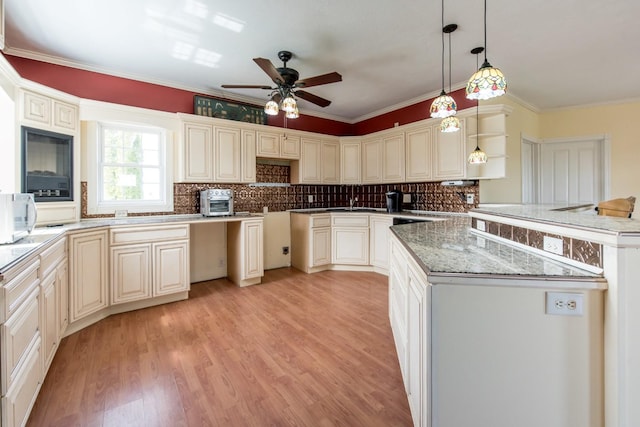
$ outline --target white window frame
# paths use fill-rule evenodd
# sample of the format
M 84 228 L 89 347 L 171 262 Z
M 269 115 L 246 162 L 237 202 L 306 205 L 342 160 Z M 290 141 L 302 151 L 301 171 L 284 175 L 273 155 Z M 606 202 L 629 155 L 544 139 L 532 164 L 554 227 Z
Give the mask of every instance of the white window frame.
M 130 213 L 150 213 L 173 212 L 174 208 L 173 199 L 173 161 L 172 157 L 173 149 L 169 132 L 163 128 L 133 123 L 111 122 L 87 122 L 87 142 L 87 169 L 88 173 L 87 180 L 87 214 L 94 215 L 114 214 L 123 212 Z M 102 164 L 102 131 L 104 127 L 117 128 L 125 130 L 158 133 L 160 137 L 161 151 L 160 155 L 161 163 L 160 173 L 161 197 L 159 201 L 129 201 L 125 200 L 111 201 L 101 200 L 102 190 L 101 174 Z

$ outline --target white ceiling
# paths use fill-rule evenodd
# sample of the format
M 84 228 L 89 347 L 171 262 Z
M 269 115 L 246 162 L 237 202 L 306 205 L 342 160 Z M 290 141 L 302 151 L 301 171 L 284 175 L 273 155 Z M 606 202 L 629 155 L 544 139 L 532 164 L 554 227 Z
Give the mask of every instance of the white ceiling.
M 302 100 L 298 103 L 301 112 L 354 123 L 391 108 L 438 95 L 441 88 L 441 2 L 437 0 L 226 0 L 6 0 L 6 53 L 221 96 L 259 103 L 266 102 L 268 90 L 221 90 L 221 84 L 271 84 L 271 80 L 251 59 L 257 57 L 269 58 L 277 68 L 282 66 L 276 52 L 289 49 L 295 56 L 287 65 L 299 71 L 301 78 L 337 71 L 344 77 L 342 82 L 310 88 L 308 92 L 334 101 L 324 109 Z M 640 0 L 488 0 L 488 60 L 506 74 L 510 93 L 540 110 L 640 98 L 640 24 Z M 483 0 L 445 0 L 445 24 L 458 23 L 458 30 L 452 34 L 452 89 L 461 88 L 476 68 L 476 58 L 469 50 L 483 44 Z

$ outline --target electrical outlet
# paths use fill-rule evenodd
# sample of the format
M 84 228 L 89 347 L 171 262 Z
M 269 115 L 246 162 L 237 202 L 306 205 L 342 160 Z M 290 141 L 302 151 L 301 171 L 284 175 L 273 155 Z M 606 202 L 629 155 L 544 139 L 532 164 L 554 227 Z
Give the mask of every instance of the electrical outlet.
M 314 201 L 314 195 L 308 195 L 308 201 L 309 203 L 313 203 Z
M 285 255 L 289 254 L 289 247 L 287 246 L 283 246 L 282 249 L 282 254 Z
M 115 210 L 115 216 L 116 218 L 127 217 L 128 215 L 128 211 L 126 210 Z
M 475 200 L 474 194 L 466 194 L 466 203 L 469 204 L 474 204 L 474 200 Z
M 403 203 L 411 203 L 411 194 L 403 194 Z
M 218 262 L 218 266 L 221 268 L 224 267 L 225 263 L 225 260 L 223 258 L 219 258 Z
M 486 228 L 485 221 L 481 220 L 477 220 L 476 223 L 476 229 L 480 231 L 486 231 Z
M 562 256 L 563 254 L 563 240 L 560 238 L 556 238 L 548 236 L 543 236 L 543 249 L 554 254 Z
M 546 313 L 556 315 L 583 316 L 583 294 L 579 293 L 546 292 Z

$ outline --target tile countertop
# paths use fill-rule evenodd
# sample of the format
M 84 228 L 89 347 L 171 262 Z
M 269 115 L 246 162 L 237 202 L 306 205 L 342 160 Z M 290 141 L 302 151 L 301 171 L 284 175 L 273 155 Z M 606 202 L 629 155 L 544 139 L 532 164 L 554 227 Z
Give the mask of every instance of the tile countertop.
M 468 216 L 454 216 L 445 221 L 421 222 L 392 226 L 391 230 L 410 251 L 429 277 L 457 276 L 466 278 L 503 279 L 510 279 L 514 281 L 532 279 L 585 282 L 585 286 L 600 289 L 606 288 L 606 283 L 600 274 L 595 274 L 518 248 L 514 246 L 481 236 L 470 230 L 471 220 Z
M 159 225 L 172 223 L 185 222 L 191 223 L 222 222 L 238 221 L 251 218 L 262 218 L 263 214 L 254 214 L 214 217 L 205 217 L 199 214 L 191 215 L 169 215 L 147 216 L 135 216 L 123 218 L 107 218 L 84 220 L 75 223 L 63 224 L 59 226 L 48 226 L 35 228 L 29 236 L 22 239 L 13 244 L 0 245 L 0 279 L 7 270 L 41 249 L 50 242 L 66 232 L 71 232 L 94 228 L 104 227 L 149 224 L 155 224 Z
M 488 205 L 479 207 L 471 210 L 470 214 L 478 213 L 543 222 L 564 225 L 584 229 L 595 229 L 615 234 L 640 233 L 640 220 L 625 218 L 605 216 L 598 216 L 593 207 L 589 209 L 583 208 L 570 209 L 566 204 L 561 206 L 555 205 L 501 205 L 492 206 Z

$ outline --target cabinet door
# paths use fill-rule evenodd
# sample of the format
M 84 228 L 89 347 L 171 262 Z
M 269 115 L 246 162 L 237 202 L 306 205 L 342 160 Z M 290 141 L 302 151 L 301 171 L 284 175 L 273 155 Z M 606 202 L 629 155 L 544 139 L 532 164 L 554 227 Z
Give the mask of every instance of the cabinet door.
M 429 333 L 428 328 L 428 312 L 427 285 L 410 265 L 407 271 L 408 284 L 407 315 L 407 381 L 406 388 L 410 409 L 415 426 L 427 425 L 427 412 L 429 399 L 427 383 L 426 383 L 429 365 L 428 352 Z
M 239 128 L 214 127 L 214 145 L 215 149 L 214 156 L 214 163 L 215 181 L 229 183 L 236 183 L 241 181 L 241 134 Z
M 378 140 L 362 141 L 362 183 L 383 183 L 383 143 L 381 139 Z
M 447 179 L 457 179 L 465 177 L 466 169 L 465 134 L 464 125 L 464 121 L 461 119 L 461 130 L 456 132 L 441 132 L 438 127 L 433 127 L 434 139 L 434 155 L 435 159 L 434 166 L 434 179 L 438 180 Z
M 111 281 L 112 305 L 119 304 L 149 298 L 151 297 L 151 267 L 150 244 L 145 244 L 141 245 L 128 245 L 111 248 Z
M 312 234 L 311 239 L 311 266 L 313 267 L 331 264 L 331 231 L 330 227 L 324 227 L 322 228 L 316 228 L 311 230 Z
M 37 397 L 41 381 L 41 368 L 39 364 L 40 358 L 40 339 L 38 338 L 36 345 L 31 349 L 17 375 L 15 383 L 13 385 L 2 398 L 2 425 L 11 427 L 26 426 L 29 415 Z
M 321 170 L 322 166 L 322 157 L 321 153 L 322 149 L 322 144 L 321 140 L 303 138 L 301 141 L 301 151 L 298 174 L 299 174 L 299 183 L 318 184 L 322 183 L 322 174 Z
M 108 307 L 107 266 L 108 259 L 107 244 L 107 231 L 99 231 L 70 235 L 70 289 L 71 297 L 70 322 L 77 321 L 88 315 Z
M 258 131 L 256 134 L 257 141 L 256 150 L 256 157 L 276 158 L 280 158 L 280 134 L 271 132 L 266 132 Z
M 243 242 L 244 246 L 243 250 L 244 254 L 244 276 L 242 279 L 247 279 L 261 277 L 264 275 L 263 259 L 263 226 L 262 221 L 257 222 L 243 221 Z
M 432 151 L 431 128 L 425 126 L 425 128 L 409 132 L 407 132 L 406 137 L 405 163 L 406 167 L 406 181 L 411 182 L 422 182 L 432 179 L 432 164 L 433 162 Z
M 256 132 L 252 130 L 242 130 L 241 137 L 242 144 L 241 147 L 241 154 L 242 164 L 241 171 L 242 177 L 241 181 L 244 183 L 255 183 L 257 179 L 256 174 Z
M 405 181 L 405 148 L 404 133 L 383 138 L 383 182 L 390 182 L 399 183 Z
M 69 291 L 68 268 L 68 264 L 66 258 L 58 265 L 56 273 L 57 275 L 56 291 L 58 308 L 57 312 L 58 314 L 58 337 L 61 338 L 64 334 L 68 325 L 69 319 Z
M 189 241 L 176 241 L 178 242 L 159 243 L 153 244 L 153 295 L 157 296 L 190 290 L 189 273 Z
M 340 182 L 343 184 L 361 184 L 361 144 L 359 141 L 355 142 L 340 142 Z
M 185 181 L 190 182 L 212 182 L 214 178 L 213 157 L 212 151 L 213 149 L 213 126 L 196 123 L 184 123 L 183 127 L 183 131 L 185 155 Z
M 387 270 L 389 267 L 389 228 L 393 222 L 392 218 L 384 217 L 371 216 L 370 221 L 370 261 L 371 265 Z
M 338 142 L 323 141 L 322 143 L 321 158 L 321 180 L 322 184 L 340 184 L 340 147 Z
M 70 130 L 75 131 L 77 128 L 77 107 L 73 105 L 53 100 L 53 126 L 59 128 L 63 130 Z
M 292 135 L 285 135 L 280 139 L 280 157 L 290 159 L 300 159 L 300 145 L 301 141 L 300 137 Z
M 23 118 L 26 120 L 37 122 L 48 125 L 51 123 L 51 101 L 48 97 L 29 92 L 24 92 L 23 100 L 24 104 Z
M 369 265 L 369 228 L 346 228 L 338 227 L 332 229 L 332 264 L 359 265 Z
M 56 272 L 54 271 L 45 278 L 41 283 L 41 323 L 42 355 L 42 373 L 46 373 L 54 356 L 58 341 L 57 301 L 56 288 Z

